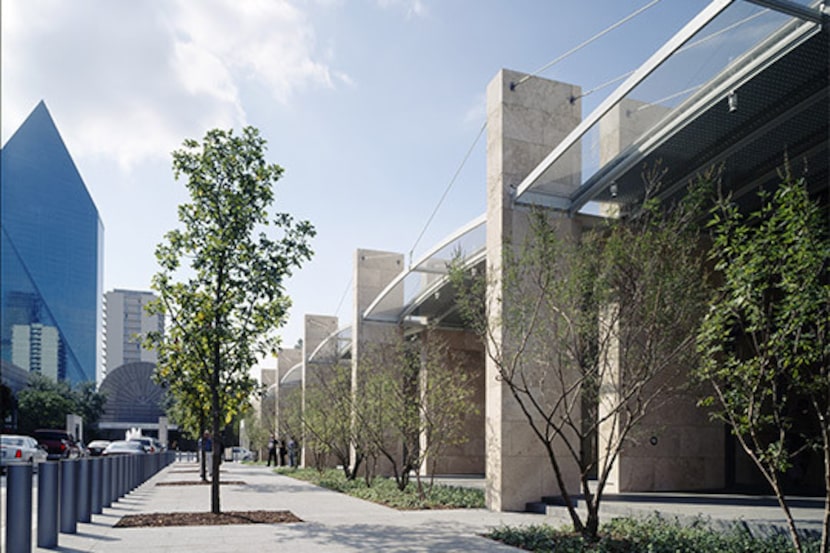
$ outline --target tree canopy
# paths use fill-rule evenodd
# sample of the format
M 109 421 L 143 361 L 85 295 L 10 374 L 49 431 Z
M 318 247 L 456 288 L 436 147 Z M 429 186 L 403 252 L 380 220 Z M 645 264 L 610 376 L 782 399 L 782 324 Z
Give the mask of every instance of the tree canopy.
M 38 428 L 66 428 L 66 414 L 77 414 L 83 417 L 85 428 L 93 429 L 103 413 L 106 402 L 106 395 L 96 391 L 95 382 L 80 383 L 73 388 L 67 381 L 55 381 L 38 373 L 30 373 L 28 385 L 17 394 L 18 410 L 18 429 L 27 434 Z
M 787 169 L 782 175 L 782 184 L 773 192 L 760 192 L 761 207 L 749 214 L 743 213 L 730 196 L 721 194 L 711 216 L 713 243 L 710 254 L 721 279 L 699 332 L 698 345 L 703 361 L 696 375 L 711 386 L 703 402 L 716 418 L 728 423 L 741 446 L 768 481 L 788 519 L 791 538 L 797 551 L 801 551 L 800 538 L 784 496 L 783 477 L 794 472 L 794 462 L 813 450 L 823 452 L 826 502 L 822 550 L 827 553 L 830 528 L 830 276 L 830 241 L 825 213 L 810 199 L 804 178 L 794 178 Z
M 256 128 L 248 126 L 239 135 L 219 129 L 209 130 L 201 141 L 186 139 L 182 149 L 172 152 L 175 179 L 184 179 L 191 200 L 178 206 L 178 217 L 182 227 L 168 232 L 155 251 L 160 268 L 151 284 L 161 297 L 151 309 L 166 315 L 168 324 L 164 334 L 157 333 L 149 337 L 160 352 L 159 379 L 166 384 L 178 405 L 180 415 L 197 421 L 207 404 L 214 451 L 212 474 L 218 475 L 221 447 L 220 432 L 247 404 L 256 384 L 249 371 L 259 357 L 276 350 L 279 343 L 278 328 L 284 324 L 291 302 L 285 291 L 285 280 L 313 254 L 309 242 L 316 232 L 309 221 L 296 221 L 288 213 L 268 213 L 275 200 L 274 186 L 284 173 L 282 168 L 265 160 L 266 143 Z M 211 497 L 211 512 L 220 513 L 219 480 L 214 476 Z

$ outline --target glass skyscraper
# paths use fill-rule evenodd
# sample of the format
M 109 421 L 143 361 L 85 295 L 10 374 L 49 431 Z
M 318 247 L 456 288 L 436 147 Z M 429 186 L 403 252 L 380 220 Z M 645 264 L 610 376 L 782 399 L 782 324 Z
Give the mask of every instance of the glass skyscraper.
M 95 381 L 102 305 L 103 227 L 96 207 L 44 103 L 40 102 L 0 152 L 0 226 L 2 230 L 0 277 L 0 356 L 5 362 L 58 379 L 72 382 Z

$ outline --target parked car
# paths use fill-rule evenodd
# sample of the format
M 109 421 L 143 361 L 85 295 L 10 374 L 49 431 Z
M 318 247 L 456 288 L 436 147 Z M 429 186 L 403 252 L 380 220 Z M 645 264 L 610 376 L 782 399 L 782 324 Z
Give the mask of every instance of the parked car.
M 249 461 L 254 460 L 254 455 L 251 451 L 244 447 L 238 446 L 235 446 L 225 449 L 225 461 Z
M 129 440 L 130 441 L 140 443 L 144 449 L 145 453 L 154 453 L 158 452 L 154 439 L 150 437 L 136 437 Z
M 41 445 L 32 437 L 20 435 L 2 435 L 0 438 L 0 466 L 4 471 L 7 466 L 15 464 L 28 464 L 33 465 L 35 472 L 38 464 L 47 460 L 48 455 L 45 447 Z
M 144 447 L 140 441 L 136 440 L 118 440 L 110 443 L 104 450 L 102 454 L 104 456 L 129 455 L 142 455 L 146 453 Z
M 110 445 L 112 441 L 106 440 L 94 440 L 86 446 L 90 456 L 101 456 L 106 447 Z
M 82 456 L 82 450 L 71 435 L 63 430 L 43 429 L 38 429 L 33 432 L 34 436 L 40 444 L 46 447 L 48 455 L 48 460 L 70 459 Z

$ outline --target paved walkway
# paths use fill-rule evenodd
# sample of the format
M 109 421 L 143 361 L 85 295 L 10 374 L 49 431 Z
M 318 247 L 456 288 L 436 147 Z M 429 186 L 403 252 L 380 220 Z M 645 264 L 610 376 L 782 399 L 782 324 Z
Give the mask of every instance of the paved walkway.
M 546 523 L 561 525 L 569 521 L 564 508 L 555 509 L 547 515 L 490 512 L 485 510 L 420 511 L 397 511 L 275 474 L 267 467 L 226 463 L 222 467 L 222 481 L 244 481 L 245 485 L 222 485 L 222 510 L 289 510 L 302 519 L 304 523 L 265 524 L 199 527 L 139 528 L 113 528 L 114 524 L 124 515 L 141 513 L 209 510 L 210 486 L 156 486 L 157 483 L 199 479 L 195 464 L 176 463 L 165 469 L 100 515 L 94 515 L 92 524 L 79 523 L 76 535 L 59 534 L 59 551 L 138 553 L 196 552 L 200 553 L 250 551 L 336 552 L 379 551 L 387 552 L 517 551 L 480 536 L 489 529 L 502 525 L 518 525 Z M 650 495 L 608 502 L 606 517 L 625 512 L 659 511 L 687 516 L 701 512 L 713 518 L 731 519 L 741 517 L 755 524 L 773 524 L 781 519 L 776 508 L 748 500 L 742 505 L 723 496 L 724 502 L 700 502 L 702 496 Z M 819 521 L 821 516 L 820 501 L 798 509 L 797 516 L 806 521 Z

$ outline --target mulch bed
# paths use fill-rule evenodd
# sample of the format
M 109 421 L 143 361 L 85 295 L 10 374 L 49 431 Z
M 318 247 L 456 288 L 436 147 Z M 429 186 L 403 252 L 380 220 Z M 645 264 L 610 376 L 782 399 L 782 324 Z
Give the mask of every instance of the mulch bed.
M 156 527 L 187 526 L 203 526 L 249 524 L 268 524 L 304 522 L 289 511 L 228 511 L 217 515 L 209 512 L 192 512 L 158 513 L 128 515 L 121 518 L 114 526 L 120 528 Z
M 189 486 L 206 485 L 210 485 L 211 481 L 200 481 L 182 481 L 164 482 L 160 482 L 156 483 L 156 486 Z M 219 481 L 220 485 L 246 485 L 245 481 Z

